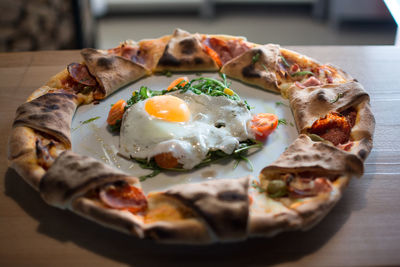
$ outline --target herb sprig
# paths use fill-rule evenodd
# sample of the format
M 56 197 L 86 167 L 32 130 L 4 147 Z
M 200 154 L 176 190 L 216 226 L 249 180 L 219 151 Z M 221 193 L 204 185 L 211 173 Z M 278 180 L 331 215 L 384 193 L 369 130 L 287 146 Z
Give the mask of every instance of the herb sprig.
M 335 103 L 341 98 L 344 96 L 344 93 L 338 93 L 336 97 L 335 98 L 330 100 L 329 102 L 331 103 Z
M 207 156 L 197 165 L 192 169 L 189 170 L 181 168 L 172 168 L 166 169 L 158 166 L 154 159 L 146 160 L 148 159 L 134 158 L 131 159 L 138 163 L 141 168 L 146 169 L 152 170 L 153 171 L 149 174 L 139 177 L 140 181 L 143 181 L 147 179 L 155 176 L 164 171 L 186 172 L 206 166 L 224 159 L 234 159 L 237 161 L 234 167 L 235 169 L 240 161 L 245 161 L 249 166 L 252 172 L 253 168 L 251 161 L 247 157 L 248 153 L 250 149 L 259 149 L 263 146 L 262 142 L 253 139 L 249 139 L 240 143 L 238 148 L 231 154 L 227 154 L 221 150 L 213 151 L 208 152 Z

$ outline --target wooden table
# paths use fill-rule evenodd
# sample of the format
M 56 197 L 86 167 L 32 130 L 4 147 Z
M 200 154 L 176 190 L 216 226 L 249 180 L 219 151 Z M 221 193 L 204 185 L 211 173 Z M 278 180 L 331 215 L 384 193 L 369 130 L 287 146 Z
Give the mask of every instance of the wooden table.
M 6 152 L 7 140 L 17 106 L 24 102 L 28 95 L 71 62 L 80 60 L 78 51 L 20 53 L 0 54 L 0 92 L 2 137 L 0 141 L 1 164 L 0 225 L 0 266 L 24 265 L 33 266 L 95 266 L 125 265 L 144 266 L 213 265 L 236 266 L 259 265 L 312 265 L 316 266 L 331 265 L 337 266 L 358 265 L 400 265 L 400 143 L 400 48 L 389 46 L 371 47 L 289 47 L 325 62 L 331 62 L 347 70 L 363 84 L 371 97 L 373 110 L 377 123 L 373 150 L 366 162 L 364 177 L 352 180 L 342 199 L 324 220 L 310 231 L 286 233 L 270 239 L 251 239 L 243 242 L 202 246 L 185 246 L 156 244 L 150 241 L 142 241 L 102 227 L 71 213 L 51 207 L 44 203 L 37 192 L 32 189 L 12 170 L 7 168 Z

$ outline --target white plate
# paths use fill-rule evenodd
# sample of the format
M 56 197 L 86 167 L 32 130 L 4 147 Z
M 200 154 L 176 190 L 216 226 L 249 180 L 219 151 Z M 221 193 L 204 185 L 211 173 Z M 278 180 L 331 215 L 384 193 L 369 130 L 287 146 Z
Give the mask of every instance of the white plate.
M 246 99 L 250 106 L 255 108 L 250 110 L 254 114 L 266 112 L 275 114 L 280 118 L 287 119 L 288 125 L 278 125 L 278 129 L 268 137 L 263 149 L 249 156 L 254 166 L 254 171 L 250 170 L 249 166 L 243 161 L 234 169 L 235 161 L 228 160 L 189 172 L 181 173 L 162 173 L 143 182 L 142 187 L 145 192 L 164 190 L 171 186 L 176 184 L 198 182 L 214 179 L 225 178 L 237 178 L 250 175 L 256 178 L 263 167 L 267 166 L 272 162 L 294 141 L 298 134 L 294 124 L 293 116 L 287 102 L 279 95 L 267 92 L 241 83 L 233 80 L 230 88 L 240 95 L 241 99 Z M 118 156 L 119 135 L 114 135 L 107 130 L 106 120 L 111 105 L 120 99 L 128 100 L 131 96 L 132 92 L 138 89 L 143 85 L 153 90 L 161 90 L 166 88 L 173 80 L 183 75 L 175 75 L 171 77 L 154 75 L 122 88 L 97 105 L 90 104 L 79 107 L 72 121 L 72 150 L 80 154 L 91 156 L 134 176 L 148 175 L 149 170 L 141 169 L 138 164 Z M 220 78 L 217 73 L 203 73 L 204 77 Z M 82 122 L 95 117 L 101 117 L 89 123 L 83 125 Z M 191 79 L 199 77 L 193 74 L 187 76 Z M 286 105 L 276 105 L 277 101 Z

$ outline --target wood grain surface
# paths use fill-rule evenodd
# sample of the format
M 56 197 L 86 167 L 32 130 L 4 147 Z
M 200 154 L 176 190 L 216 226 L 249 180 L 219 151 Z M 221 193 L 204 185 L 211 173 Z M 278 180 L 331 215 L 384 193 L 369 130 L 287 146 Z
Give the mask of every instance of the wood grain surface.
M 0 266 L 128 266 L 216 266 L 260 266 L 268 265 L 291 266 L 367 266 L 400 265 L 400 141 L 400 49 L 392 46 L 360 47 L 299 47 L 290 48 L 315 58 L 322 62 L 329 62 L 338 65 L 360 81 L 371 96 L 372 108 L 377 122 L 373 150 L 365 164 L 365 175 L 360 179 L 353 179 L 337 206 L 314 228 L 306 232 L 295 232 L 285 233 L 269 239 L 262 238 L 252 239 L 242 242 L 201 246 L 164 245 L 136 239 L 88 221 L 72 213 L 51 207 L 44 203 L 37 192 L 28 185 L 12 170 L 7 167 L 7 142 L 16 108 L 26 100 L 30 93 L 71 62 L 80 60 L 79 51 L 36 52 L 0 54 L 0 122 L 1 126 L 0 153 Z

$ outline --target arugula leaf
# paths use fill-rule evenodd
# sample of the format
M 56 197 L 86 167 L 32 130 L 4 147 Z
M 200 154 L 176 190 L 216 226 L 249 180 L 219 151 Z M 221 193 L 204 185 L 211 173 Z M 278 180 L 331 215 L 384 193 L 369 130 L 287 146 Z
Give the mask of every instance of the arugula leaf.
M 287 125 L 288 124 L 286 119 L 279 119 L 278 122 L 278 126 L 281 125 Z
M 121 123 L 122 120 L 117 120 L 115 124 L 113 125 L 108 125 L 109 129 L 113 132 L 118 132 L 120 131 Z
M 254 64 L 258 61 L 260 57 L 260 53 L 259 52 L 255 54 L 252 58 L 252 64 Z
M 238 148 L 231 154 L 227 154 L 220 150 L 214 151 L 209 151 L 205 159 L 193 168 L 189 170 L 181 168 L 172 168 L 166 169 L 159 167 L 156 163 L 154 159 L 149 160 L 145 159 L 135 158 L 130 158 L 134 161 L 138 163 L 141 168 L 153 170 L 153 172 L 147 175 L 140 177 L 139 178 L 144 180 L 148 178 L 153 177 L 163 171 L 187 172 L 196 169 L 206 166 L 221 160 L 226 159 L 232 158 L 237 160 L 237 164 L 233 167 L 236 168 L 238 163 L 242 160 L 246 161 L 252 172 L 254 168 L 252 164 L 249 159 L 245 156 L 250 149 L 257 148 L 261 148 L 263 144 L 259 141 L 250 139 L 240 143 Z
M 314 77 L 314 73 L 310 71 L 301 71 L 297 72 L 290 74 L 292 77 L 299 76 L 309 75 L 313 75 Z
M 281 55 L 280 57 L 284 65 L 289 68 L 291 66 L 289 64 L 283 56 Z
M 338 93 L 335 99 L 332 99 L 328 102 L 333 103 L 335 103 L 336 102 L 345 95 L 343 94 L 345 93 Z
M 89 123 L 96 120 L 100 118 L 100 116 L 96 116 L 98 117 L 94 117 L 81 122 L 82 125 L 85 124 Z
M 290 107 L 288 105 L 280 101 L 274 103 L 276 104 L 274 105 L 278 106 L 283 105 L 281 106 Z
M 266 66 L 264 66 L 266 65 L 262 63 L 262 66 L 266 72 L 270 72 Z

